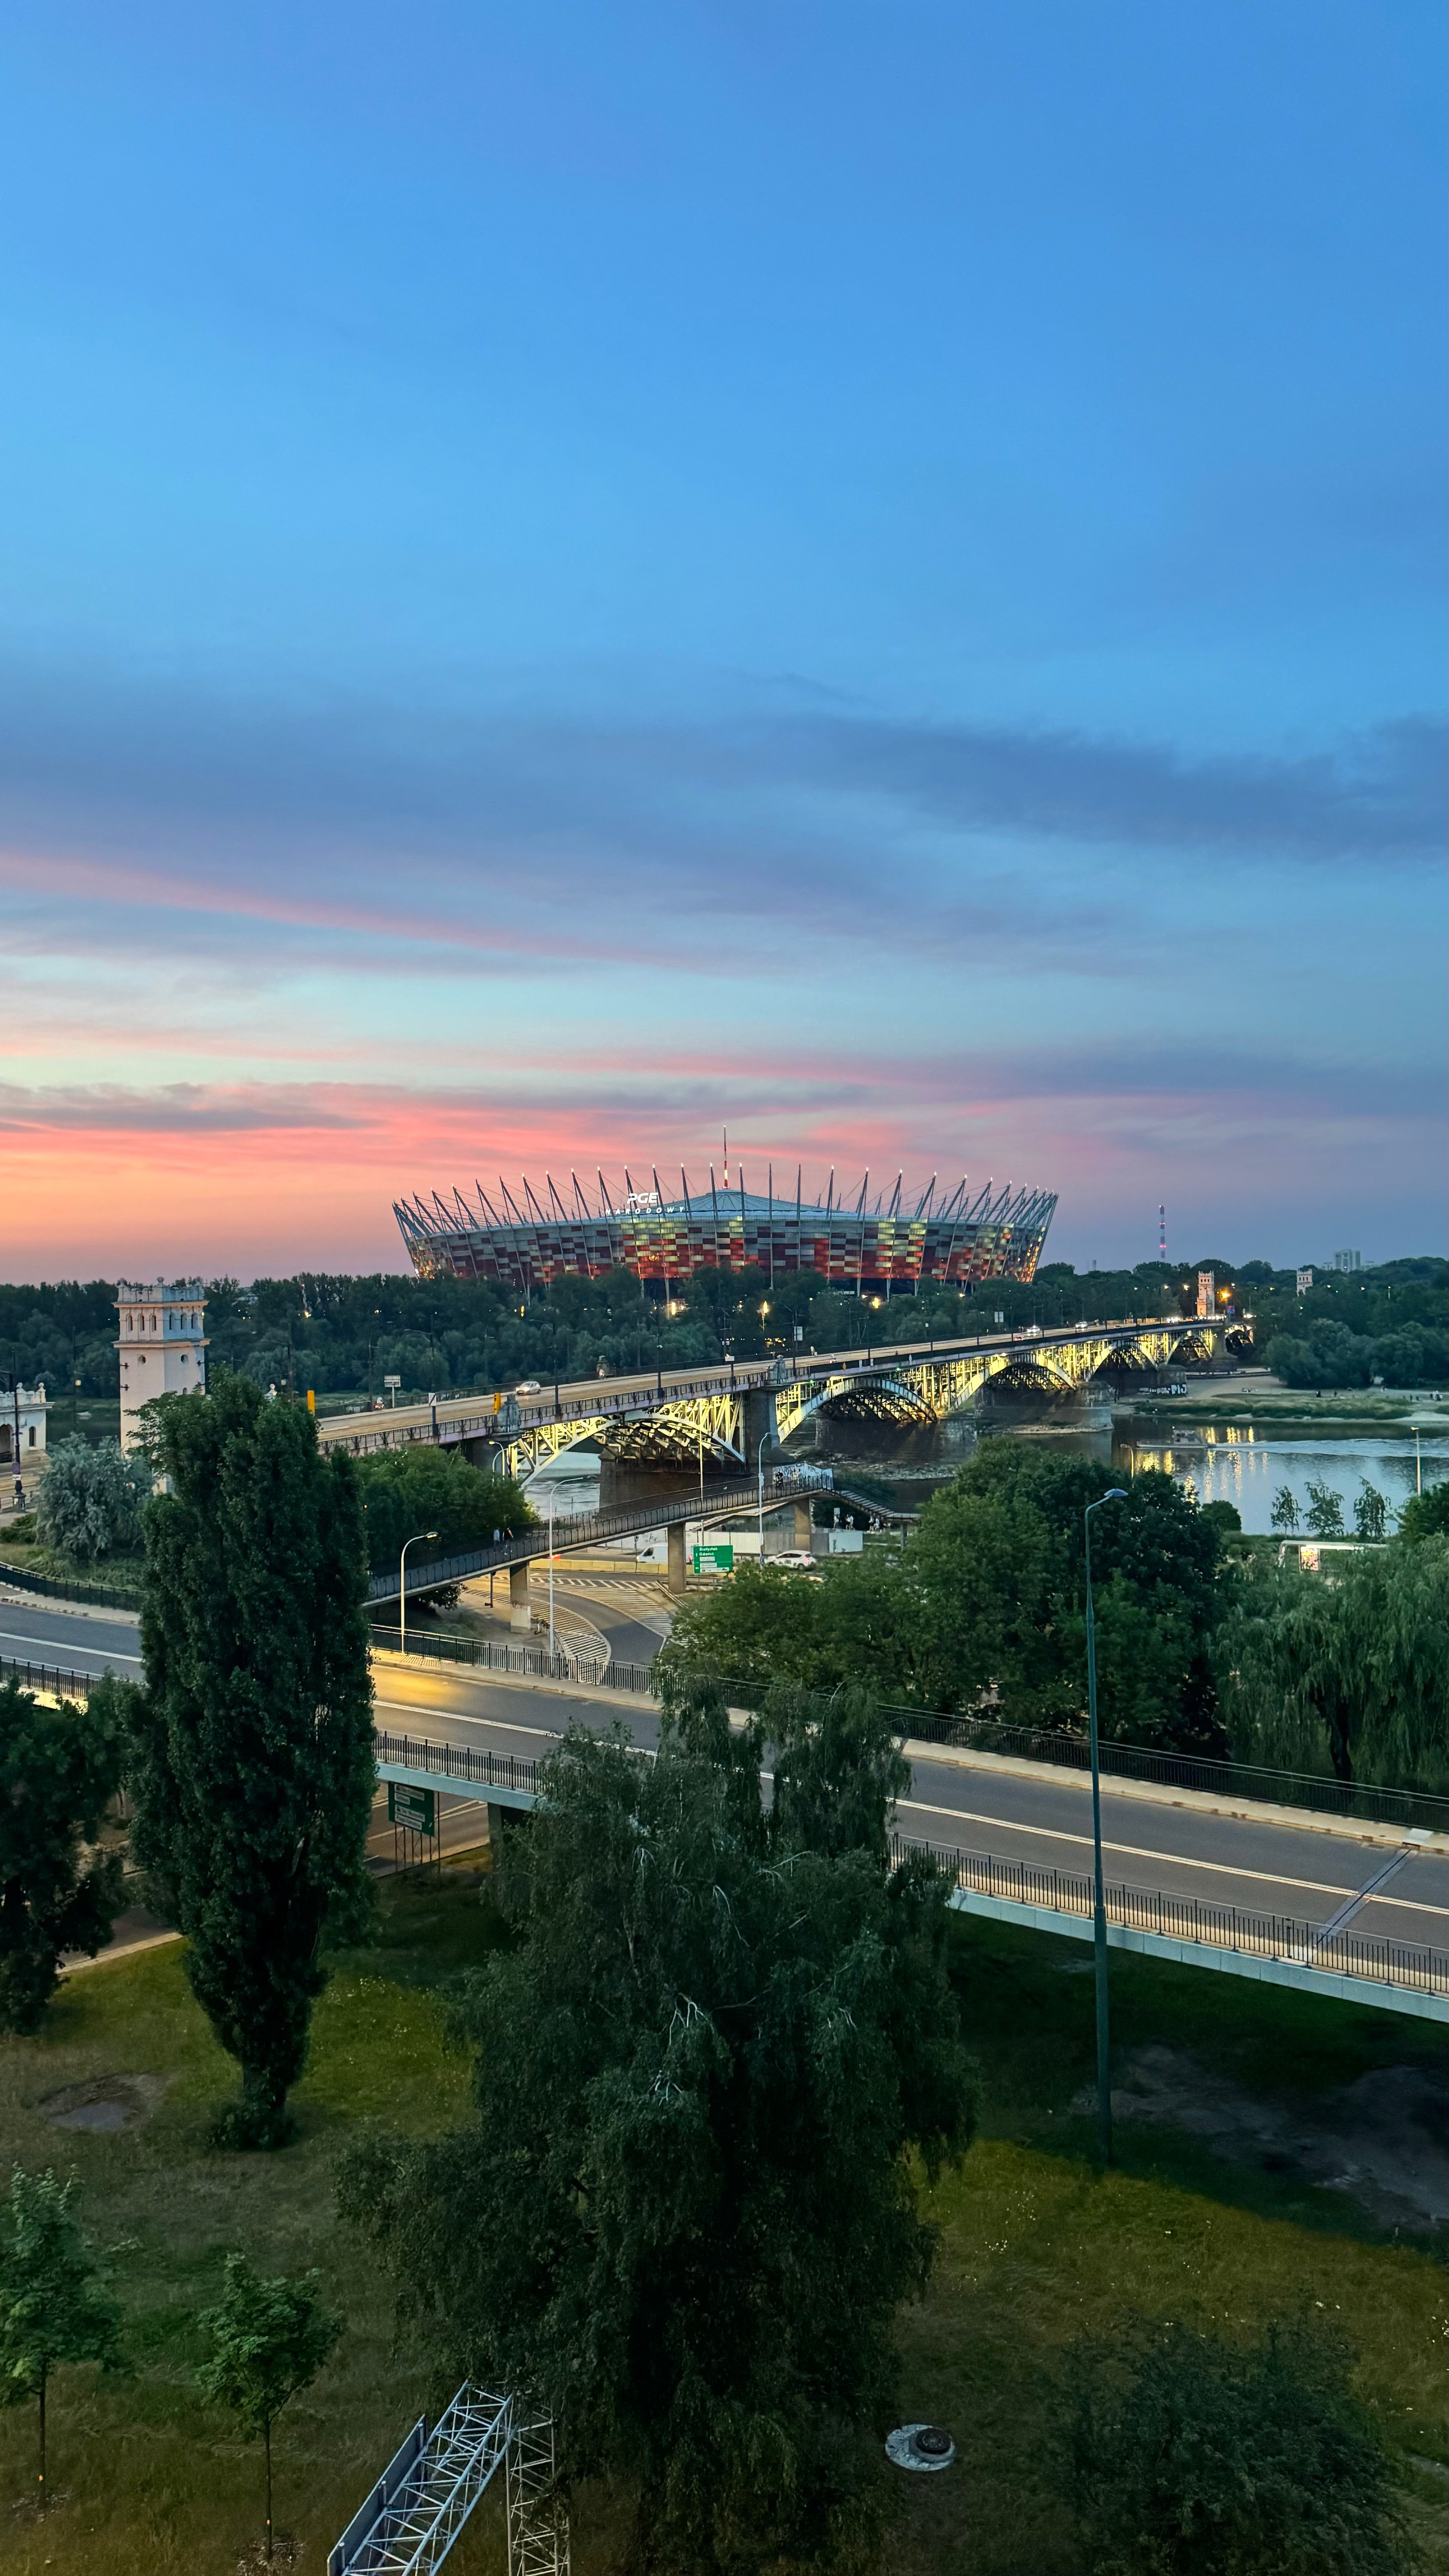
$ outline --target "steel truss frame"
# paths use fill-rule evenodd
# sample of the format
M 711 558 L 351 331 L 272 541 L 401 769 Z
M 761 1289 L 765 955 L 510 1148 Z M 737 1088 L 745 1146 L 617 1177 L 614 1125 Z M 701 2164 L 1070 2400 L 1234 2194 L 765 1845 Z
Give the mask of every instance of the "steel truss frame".
M 328 2576 L 435 2576 L 500 2464 L 505 2465 L 510 2576 L 570 2576 L 568 2517 L 558 2488 L 552 2422 L 521 2424 L 516 2401 L 465 2382 L 425 2440 L 420 2426 L 328 2558 Z

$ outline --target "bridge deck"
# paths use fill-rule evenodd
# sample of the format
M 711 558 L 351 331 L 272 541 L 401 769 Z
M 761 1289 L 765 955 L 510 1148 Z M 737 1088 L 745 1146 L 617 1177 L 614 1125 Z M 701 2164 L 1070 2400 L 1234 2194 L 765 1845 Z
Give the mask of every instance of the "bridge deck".
M 556 1383 L 531 1392 L 439 1397 L 423 1404 L 320 1417 L 317 1434 L 325 1446 L 344 1446 L 356 1453 L 418 1440 L 505 1439 L 557 1424 L 644 1416 L 664 1405 L 776 1392 L 825 1376 L 876 1378 L 893 1369 L 1003 1354 L 1026 1358 L 1103 1342 L 1123 1348 L 1139 1337 L 1167 1333 L 1221 1344 L 1238 1323 L 1171 1315 L 907 1343 L 885 1342 L 855 1350 L 791 1355 Z

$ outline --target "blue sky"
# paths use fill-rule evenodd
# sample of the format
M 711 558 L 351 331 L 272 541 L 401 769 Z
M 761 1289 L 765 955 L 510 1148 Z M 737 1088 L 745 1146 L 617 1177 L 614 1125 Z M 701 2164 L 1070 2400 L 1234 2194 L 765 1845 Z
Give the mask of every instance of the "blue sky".
M 10 398 L 0 410 L 0 876 L 12 956 L 0 1073 L 0 1152 L 27 1217 L 12 1276 L 182 1258 L 240 1269 L 399 1264 L 390 1199 L 500 1168 L 705 1159 L 723 1121 L 754 1158 L 1004 1177 L 1062 1192 L 1052 1250 L 1084 1261 L 1144 1258 L 1165 1197 L 1174 1249 L 1291 1258 L 1443 1248 L 1443 22 L 1419 0 L 1388 7 L 874 6 L 87 8 L 50 0 L 0 27 L 1 314 Z

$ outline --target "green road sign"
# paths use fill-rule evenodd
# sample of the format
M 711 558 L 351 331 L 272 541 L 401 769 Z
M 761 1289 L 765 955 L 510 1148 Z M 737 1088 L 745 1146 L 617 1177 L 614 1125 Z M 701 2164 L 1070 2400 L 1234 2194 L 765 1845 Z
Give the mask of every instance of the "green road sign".
M 731 1541 L 697 1544 L 692 1548 L 693 1570 L 696 1575 L 702 1572 L 731 1573 L 734 1565 L 734 1549 Z
M 437 1830 L 436 1794 L 431 1790 L 400 1783 L 388 1783 L 388 1821 L 424 1836 L 435 1837 Z

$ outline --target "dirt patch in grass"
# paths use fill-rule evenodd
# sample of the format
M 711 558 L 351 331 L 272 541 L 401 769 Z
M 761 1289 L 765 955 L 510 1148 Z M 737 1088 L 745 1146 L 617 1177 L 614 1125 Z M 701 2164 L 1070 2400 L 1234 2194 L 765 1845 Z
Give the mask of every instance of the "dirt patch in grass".
M 151 2116 L 164 2096 L 165 2084 L 149 2073 L 101 2075 L 64 2086 L 35 2105 L 38 2115 L 56 2128 L 97 2133 L 112 2133 L 132 2129 Z
M 1236 2166 L 1301 2178 L 1348 2195 L 1383 2227 L 1429 2232 L 1449 2225 L 1449 2066 L 1399 2065 L 1368 2070 L 1352 2083 L 1324 2094 L 1310 2108 L 1301 2101 L 1279 2102 L 1248 2092 L 1184 2052 L 1159 2042 L 1132 2049 L 1119 2066 L 1112 2094 L 1114 2119 L 1171 2127 L 1204 2141 L 1214 2155 Z M 1071 2107 L 1082 2115 L 1095 2112 L 1095 2092 L 1084 2088 Z

